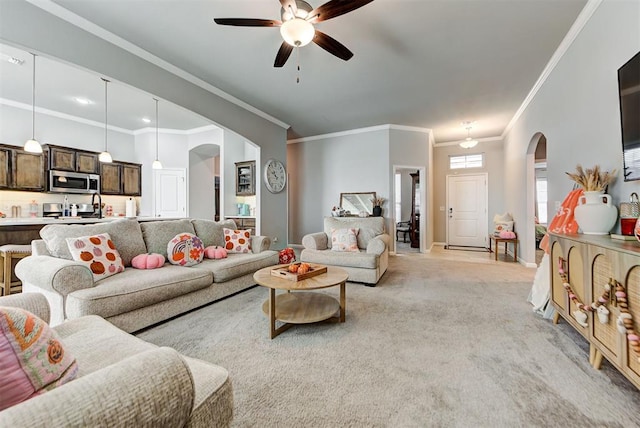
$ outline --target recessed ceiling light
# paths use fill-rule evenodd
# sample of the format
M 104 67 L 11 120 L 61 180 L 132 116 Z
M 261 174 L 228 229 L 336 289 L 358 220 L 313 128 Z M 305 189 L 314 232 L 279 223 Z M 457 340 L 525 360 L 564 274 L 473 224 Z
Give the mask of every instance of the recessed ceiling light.
M 75 97 L 77 98 L 74 98 L 77 103 L 84 105 L 89 105 L 94 103 L 90 100 L 85 98 L 79 97 Z
M 21 59 L 7 54 L 1 53 L 0 52 L 0 57 L 2 61 L 6 61 L 12 64 L 17 65 L 22 65 L 25 61 Z
M 145 123 L 151 123 L 151 120 L 150 119 L 145 117 L 146 118 L 142 118 L 142 121 Z

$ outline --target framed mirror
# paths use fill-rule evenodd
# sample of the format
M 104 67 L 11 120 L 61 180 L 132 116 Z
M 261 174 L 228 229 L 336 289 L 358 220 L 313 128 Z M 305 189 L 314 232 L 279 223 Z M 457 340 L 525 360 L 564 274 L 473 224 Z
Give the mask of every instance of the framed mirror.
M 365 211 L 371 216 L 373 212 L 373 204 L 371 200 L 376 197 L 376 192 L 357 192 L 353 193 L 340 193 L 340 207 L 350 213 L 346 215 L 357 216 L 361 211 Z

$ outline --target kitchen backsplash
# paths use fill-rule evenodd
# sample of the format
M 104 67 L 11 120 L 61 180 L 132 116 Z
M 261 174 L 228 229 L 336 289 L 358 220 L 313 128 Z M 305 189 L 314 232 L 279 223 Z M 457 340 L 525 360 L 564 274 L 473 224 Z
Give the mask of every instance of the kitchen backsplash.
M 42 217 L 42 203 L 62 203 L 64 199 L 65 194 L 57 193 L 58 194 L 49 193 L 14 191 L 0 191 L 0 211 L 8 217 L 12 217 L 12 206 L 19 206 L 21 214 L 20 216 L 25 218 L 30 216 L 29 212 L 32 201 L 35 201 L 38 205 L 38 217 Z M 103 204 L 113 206 L 113 216 L 120 214 L 124 215 L 126 202 L 131 197 L 127 196 L 120 196 L 102 195 L 102 200 Z M 91 203 L 91 194 L 67 194 L 70 204 Z M 133 197 L 136 200 L 137 212 L 140 213 L 140 197 Z

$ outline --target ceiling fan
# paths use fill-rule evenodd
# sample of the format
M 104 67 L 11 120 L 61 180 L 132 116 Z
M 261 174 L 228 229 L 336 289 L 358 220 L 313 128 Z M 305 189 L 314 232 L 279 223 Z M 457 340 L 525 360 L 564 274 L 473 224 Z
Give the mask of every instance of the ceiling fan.
M 341 59 L 347 61 L 353 56 L 352 52 L 338 41 L 314 28 L 314 24 L 348 13 L 369 3 L 374 0 L 331 0 L 315 9 L 305 1 L 299 0 L 279 0 L 282 6 L 281 13 L 281 20 L 241 18 L 214 18 L 216 24 L 223 25 L 253 27 L 280 27 L 281 34 L 284 40 L 275 58 L 274 67 L 283 67 L 295 47 L 304 46 L 312 41 L 323 49 Z

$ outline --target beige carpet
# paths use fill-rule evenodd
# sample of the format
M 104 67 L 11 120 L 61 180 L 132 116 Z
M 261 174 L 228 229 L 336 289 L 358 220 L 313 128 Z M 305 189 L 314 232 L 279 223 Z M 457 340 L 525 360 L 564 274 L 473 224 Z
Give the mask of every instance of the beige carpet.
M 588 364 L 588 349 L 584 340 L 565 324 L 557 326 L 534 315 L 526 300 L 535 271 L 512 263 L 477 263 L 436 260 L 415 256 L 391 257 L 389 270 L 376 288 L 350 283 L 347 287 L 347 323 L 296 326 L 273 340 L 268 339 L 268 324 L 260 308 L 268 290 L 258 287 L 139 333 L 139 337 L 158 345 L 171 346 L 183 353 L 221 365 L 229 370 L 234 386 L 235 408 L 234 426 L 287 427 L 531 427 L 640 427 L 640 392 L 606 362 L 598 372 Z

